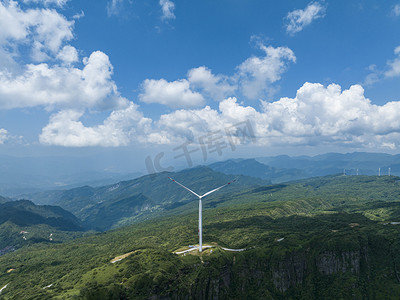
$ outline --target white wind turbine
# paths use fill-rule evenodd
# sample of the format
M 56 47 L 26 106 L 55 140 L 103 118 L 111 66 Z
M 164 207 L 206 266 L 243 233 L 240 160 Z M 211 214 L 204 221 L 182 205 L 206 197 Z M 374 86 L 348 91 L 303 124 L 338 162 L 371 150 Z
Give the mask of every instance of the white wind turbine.
M 228 183 L 210 191 L 209 191 L 202 195 L 201 196 L 196 193 L 180 183 L 173 179 L 169 177 L 167 177 L 171 180 L 190 192 L 199 198 L 199 227 L 198 232 L 199 230 L 199 252 L 202 252 L 202 198 L 203 198 L 208 195 L 236 181 L 236 179 Z

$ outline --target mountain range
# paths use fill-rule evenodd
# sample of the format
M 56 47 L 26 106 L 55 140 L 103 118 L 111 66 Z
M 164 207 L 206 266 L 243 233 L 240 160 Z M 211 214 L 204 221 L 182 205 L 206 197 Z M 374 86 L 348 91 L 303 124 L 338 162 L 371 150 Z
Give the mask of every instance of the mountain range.
M 144 175 L 144 171 L 139 169 L 124 155 L 115 157 L 104 153 L 102 156 L 64 157 L 47 156 L 35 157 L 17 157 L 0 155 L 0 195 L 20 198 L 25 194 L 49 190 L 61 189 L 65 190 L 86 185 L 97 187 L 135 178 Z M 240 174 L 270 180 L 275 183 L 298 179 L 346 172 L 350 175 L 359 173 L 361 175 L 377 175 L 380 167 L 382 174 L 387 174 L 389 166 L 393 175 L 400 175 L 400 156 L 380 153 L 371 153 L 355 152 L 344 154 L 334 153 L 312 156 L 272 156 L 255 158 L 262 165 L 258 165 L 253 162 L 239 163 L 239 161 L 247 161 L 249 159 L 237 159 L 211 164 L 210 167 L 220 172 L 239 170 L 243 167 L 243 173 L 228 173 L 231 174 Z M 233 161 L 237 166 L 229 166 Z
M 0 282 L 1 296 L 5 299 L 52 299 L 57 298 L 96 299 L 311 299 L 398 299 L 400 295 L 400 226 L 400 177 L 394 176 L 398 170 L 398 156 L 364 153 L 340 154 L 333 153 L 311 157 L 289 157 L 285 156 L 230 160 L 178 171 L 153 174 L 102 186 L 87 186 L 26 194 L 20 201 L 0 196 Z M 193 195 L 172 182 L 169 176 L 200 194 L 236 179 L 235 183 L 205 198 L 203 204 L 203 230 L 204 245 L 209 246 L 201 253 L 188 246 L 197 244 L 198 201 Z
M 226 194 L 251 186 L 269 184 L 270 181 L 241 175 L 233 176 L 214 171 L 207 167 L 198 167 L 174 173 L 167 172 L 143 176 L 135 179 L 101 187 L 93 187 L 87 186 L 66 190 L 50 191 L 24 195 L 37 204 L 44 205 L 44 204 L 57 205 L 73 213 L 89 228 L 102 231 L 139 221 L 158 216 L 166 211 L 186 205 L 191 205 L 195 203 L 193 195 L 171 182 L 167 177 L 171 177 L 187 185 L 200 194 L 231 181 L 237 176 L 237 181 L 227 189 L 219 191 L 219 195 L 210 195 L 209 201 Z
M 331 175 L 271 185 L 241 186 L 234 190 L 225 189 L 225 194 L 204 201 L 204 244 L 211 246 L 201 254 L 194 250 L 185 254 L 174 254 L 198 243 L 196 201 L 173 208 L 154 218 L 106 232 L 94 234 L 61 244 L 40 243 L 0 256 L 0 287 L 6 286 L 1 295 L 7 299 L 50 299 L 57 298 L 96 299 L 293 299 L 398 299 L 400 295 L 399 267 L 400 259 L 400 243 L 398 239 L 400 232 L 400 178 L 395 176 L 353 176 Z M 207 169 L 188 170 L 175 178 L 183 182 L 189 175 L 215 173 Z M 195 186 L 201 191 L 207 191 L 207 187 Z
M 214 170 L 228 174 L 239 174 L 271 180 L 273 183 L 277 183 L 312 177 L 336 174 L 359 175 L 379 175 L 379 170 L 382 175 L 388 175 L 390 169 L 391 175 L 400 175 L 400 155 L 394 155 L 379 153 L 373 153 L 356 152 L 346 154 L 330 153 L 314 156 L 294 156 L 292 157 L 285 155 L 269 157 L 261 157 L 250 159 L 233 159 L 211 164 L 208 166 Z
M 25 194 L 20 197 L 29 199 L 40 205 L 57 205 L 71 212 L 81 220 L 86 228 L 103 231 L 162 215 L 174 208 L 192 204 L 193 196 L 170 182 L 167 177 L 174 177 L 200 193 L 206 191 L 207 187 L 215 187 L 223 184 L 238 176 L 238 181 L 230 187 L 229 192 L 255 185 L 265 185 L 273 183 L 279 183 L 332 174 L 357 174 L 377 175 L 380 167 L 382 175 L 388 172 L 390 166 L 392 175 L 400 171 L 398 161 L 400 157 L 386 154 L 366 153 L 336 154 L 333 153 L 311 157 L 304 156 L 298 157 L 281 156 L 250 159 L 235 159 L 214 163 L 207 166 L 201 166 L 172 173 L 165 172 L 148 175 L 133 179 L 103 186 L 95 187 L 87 185 L 70 189 L 56 190 Z M 222 190 L 219 195 L 210 195 L 210 201 L 223 195 L 229 191 Z

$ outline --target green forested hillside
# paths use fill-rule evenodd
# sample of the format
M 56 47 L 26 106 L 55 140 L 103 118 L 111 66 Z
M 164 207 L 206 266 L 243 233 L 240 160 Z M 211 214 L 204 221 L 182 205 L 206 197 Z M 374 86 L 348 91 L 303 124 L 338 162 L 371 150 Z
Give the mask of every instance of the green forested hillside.
M 87 227 L 102 231 L 160 215 L 167 211 L 193 201 L 194 196 L 173 183 L 167 178 L 171 176 L 189 185 L 199 193 L 204 193 L 213 188 L 231 181 L 235 177 L 216 172 L 206 167 L 199 167 L 181 171 L 177 173 L 162 173 L 144 176 L 130 181 L 125 181 L 109 186 L 94 188 L 88 186 L 64 191 L 52 191 L 31 195 L 31 199 L 38 204 L 47 204 L 58 205 L 70 211 L 83 221 Z M 226 190 L 221 190 L 220 195 L 240 190 L 246 187 L 269 184 L 269 181 L 245 176 L 239 176 L 237 183 Z M 214 195 L 209 198 L 213 199 Z
M 205 200 L 204 221 L 204 243 L 214 245 L 213 251 L 205 250 L 200 257 L 196 251 L 186 255 L 178 255 L 171 252 L 197 242 L 197 220 L 196 201 L 168 211 L 171 215 L 104 233 L 98 234 L 57 245 L 37 244 L 0 257 L 0 288 L 7 285 L 0 295 L 5 299 L 151 299 L 398 299 L 400 295 L 400 225 L 391 222 L 400 221 L 399 207 L 400 183 L 397 177 L 336 176 L 310 179 L 285 185 L 266 186 L 223 195 L 209 201 Z M 221 247 L 247 249 L 241 252 L 224 251 Z M 109 261 L 126 253 L 130 255 L 114 263 Z
M 71 213 L 66 211 L 59 207 L 51 206 L 38 206 L 27 200 L 19 200 L 17 201 L 11 201 L 0 203 L 0 251 L 0 255 L 18 248 L 40 242 L 57 243 L 83 235 L 78 231 L 84 231 L 81 222 Z

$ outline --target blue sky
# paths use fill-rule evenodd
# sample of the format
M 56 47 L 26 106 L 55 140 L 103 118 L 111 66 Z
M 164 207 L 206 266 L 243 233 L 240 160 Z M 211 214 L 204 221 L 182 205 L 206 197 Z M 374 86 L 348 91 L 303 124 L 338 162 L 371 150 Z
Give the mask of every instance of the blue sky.
M 135 152 L 133 159 L 143 166 L 146 155 L 155 156 L 163 150 L 171 162 L 177 154 L 177 149 L 186 143 L 200 162 L 230 157 L 282 154 L 313 154 L 331 151 L 377 151 L 398 153 L 400 142 L 400 1 L 290 1 L 240 0 L 198 1 L 159 0 L 149 1 L 119 0 L 96 1 L 82 0 L 0 0 L 0 153 L 26 155 L 83 155 L 103 153 L 128 156 Z M 247 126 L 252 136 L 242 137 L 238 126 Z M 216 148 L 216 142 L 224 145 L 223 149 Z

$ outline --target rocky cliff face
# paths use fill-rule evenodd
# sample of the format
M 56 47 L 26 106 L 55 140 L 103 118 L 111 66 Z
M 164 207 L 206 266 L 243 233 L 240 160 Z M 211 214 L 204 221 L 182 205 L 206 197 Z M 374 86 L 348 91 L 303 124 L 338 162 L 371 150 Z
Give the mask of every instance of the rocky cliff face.
M 345 274 L 350 274 L 357 277 L 361 275 L 361 268 L 362 264 L 368 265 L 368 247 L 361 247 L 360 249 L 348 251 L 338 251 L 328 250 L 317 253 L 311 251 L 293 252 L 278 259 L 271 259 L 266 252 L 264 258 L 256 257 L 250 257 L 251 253 L 245 254 L 241 254 L 246 258 L 240 262 L 235 264 L 235 255 L 230 262 L 227 262 L 216 274 L 215 269 L 211 270 L 204 269 L 201 277 L 187 290 L 177 290 L 167 296 L 161 297 L 155 296 L 151 299 L 205 299 L 209 300 L 224 299 L 244 299 L 243 297 L 251 299 L 257 299 L 261 293 L 266 299 L 285 296 L 290 291 L 302 290 L 307 282 L 312 282 L 316 280 L 329 280 L 334 276 L 341 276 Z M 256 291 L 256 294 L 252 296 L 252 291 Z
M 340 253 L 332 251 L 326 251 L 322 253 L 317 257 L 316 262 L 316 266 L 319 272 L 323 275 L 330 275 L 335 274 L 340 272 L 344 273 L 346 272 L 350 272 L 354 274 L 360 274 L 360 269 L 361 259 L 368 263 L 367 247 L 363 247 L 358 251 L 349 251 Z
M 360 272 L 361 263 L 364 263 L 368 265 L 368 254 L 367 247 L 363 247 L 358 250 L 341 252 L 337 251 L 324 251 L 316 256 L 316 258 L 311 257 L 304 252 L 291 254 L 283 260 L 278 261 L 272 269 L 272 278 L 274 285 L 280 292 L 284 292 L 290 288 L 303 284 L 306 276 L 316 269 L 319 274 L 323 276 L 349 272 L 353 274 L 358 275 Z
M 217 250 L 210 255 L 205 252 L 200 263 L 199 257 L 193 256 L 185 257 L 187 264 L 182 264 L 180 258 L 170 254 L 163 256 L 164 251 L 145 252 L 131 261 L 127 260 L 126 269 L 128 273 L 141 267 L 142 261 L 151 258 L 147 263 L 155 263 L 155 272 L 146 271 L 144 275 L 135 275 L 128 286 L 121 287 L 123 293 L 115 294 L 116 299 L 141 299 L 184 300 L 197 299 L 201 300 L 236 299 L 400 299 L 400 284 L 396 266 L 400 264 L 400 243 L 391 239 L 385 240 L 375 237 L 371 239 L 353 239 L 353 245 L 340 239 L 338 243 L 323 243 L 319 241 L 308 246 L 294 249 L 292 245 L 273 244 L 265 249 L 261 247 L 238 253 Z M 173 258 L 175 263 L 160 272 L 158 264 L 167 257 Z M 103 293 L 110 293 L 110 290 L 102 289 Z M 104 288 L 97 285 L 95 291 Z M 151 277 L 157 271 L 157 276 Z M 86 299 L 101 299 L 98 297 Z M 127 298 L 123 295 L 132 295 Z
M 305 253 L 294 253 L 285 259 L 278 261 L 272 269 L 272 278 L 274 285 L 279 291 L 284 292 L 289 288 L 303 283 L 304 279 L 306 275 L 307 267 L 307 261 Z

